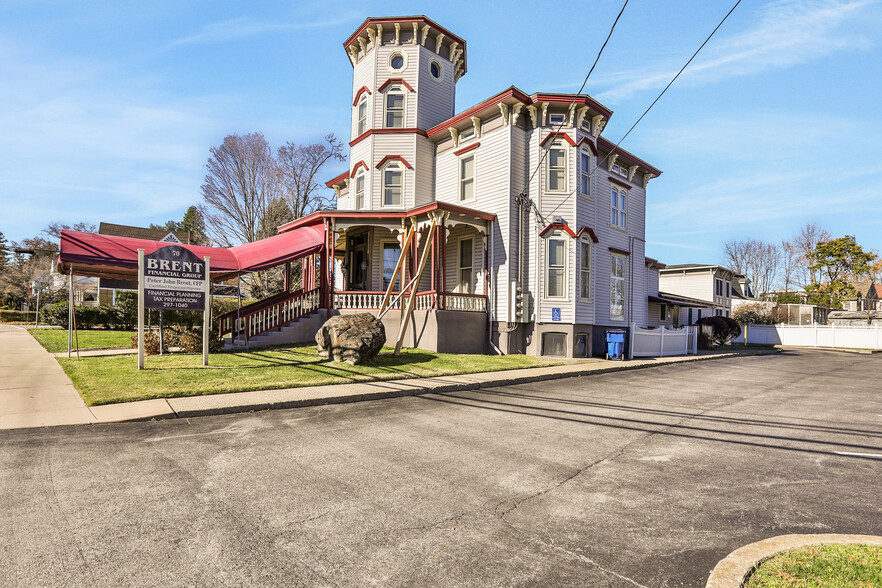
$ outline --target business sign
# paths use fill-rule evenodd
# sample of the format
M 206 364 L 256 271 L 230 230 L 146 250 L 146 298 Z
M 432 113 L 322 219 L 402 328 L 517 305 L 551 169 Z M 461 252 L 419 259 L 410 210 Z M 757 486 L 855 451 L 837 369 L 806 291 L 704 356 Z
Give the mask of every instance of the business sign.
M 561 309 L 556 307 L 552 307 L 552 321 L 559 322 L 561 321 Z
M 154 253 L 144 255 L 144 300 L 146 308 L 182 310 L 205 310 L 206 271 L 205 262 L 184 247 L 173 245 L 159 248 Z

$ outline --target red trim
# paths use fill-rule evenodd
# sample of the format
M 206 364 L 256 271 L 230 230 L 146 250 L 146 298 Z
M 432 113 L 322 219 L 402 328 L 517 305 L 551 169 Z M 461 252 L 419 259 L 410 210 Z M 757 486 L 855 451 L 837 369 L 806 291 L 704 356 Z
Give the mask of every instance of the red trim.
M 350 175 L 350 178 L 355 176 L 357 172 L 360 167 L 364 167 L 365 170 L 369 170 L 369 168 L 367 164 L 362 160 L 362 161 L 357 162 L 354 166 Z
M 418 134 L 423 136 L 427 136 L 426 131 L 416 128 L 385 128 L 381 129 L 370 129 L 361 135 L 350 141 L 349 146 L 351 147 L 358 143 L 362 140 L 373 134 L 398 134 L 405 133 Z
M 343 182 L 344 179 L 348 179 L 350 176 L 348 171 L 344 171 L 343 173 L 325 183 L 326 187 L 331 188 L 335 185 Z
M 466 42 L 459 37 L 453 34 L 430 19 L 424 16 L 406 16 L 397 18 L 381 17 L 379 18 L 375 17 L 367 18 L 343 44 L 344 49 L 347 49 L 364 31 L 369 26 L 377 24 L 397 23 L 408 23 L 415 22 L 427 24 L 436 29 L 447 37 L 457 42 L 465 48 Z
M 656 175 L 656 178 L 664 172 L 654 167 L 627 151 L 622 149 L 621 147 L 616 147 L 614 143 L 601 136 L 598 139 L 599 147 L 603 148 L 611 153 L 615 153 L 624 159 L 628 159 L 633 163 L 643 167 L 648 171 Z
M 599 240 L 594 230 L 587 226 L 583 226 L 575 236 L 580 238 L 584 234 L 588 234 L 594 243 L 598 243 Z
M 457 156 L 475 149 L 479 147 L 480 146 L 480 142 L 478 142 L 463 148 L 457 151 L 454 151 L 454 155 L 458 155 Z
M 564 231 L 572 237 L 578 236 L 572 230 L 566 223 L 558 222 L 552 222 L 542 230 L 539 234 L 540 237 L 542 237 L 547 233 L 552 230 L 559 229 Z
M 399 155 L 388 155 L 381 159 L 380 161 L 376 166 L 377 169 L 379 169 L 389 161 L 392 160 L 397 160 L 404 164 L 407 169 L 413 169 L 411 165 L 402 157 Z
M 404 85 L 409 91 L 414 92 L 415 90 L 402 78 L 388 78 L 378 89 L 379 92 L 383 92 L 387 86 L 391 85 L 396 83 Z
M 609 176 L 609 181 L 612 183 L 628 189 L 632 188 L 633 186 L 627 182 L 619 178 L 613 176 Z
M 499 103 L 512 98 L 526 104 L 532 103 L 530 97 L 516 87 L 513 86 L 505 90 L 453 117 L 429 129 L 427 133 L 428 138 L 440 133 L 445 132 L 448 127 L 454 126 L 463 120 L 485 109 L 495 106 Z
M 371 92 L 366 86 L 362 86 L 357 92 L 353 101 L 353 108 L 357 104 L 359 100 L 361 95 L 366 92 L 370 96 Z
M 300 227 L 321 223 L 330 218 L 367 219 L 395 219 L 408 218 L 436 210 L 442 210 L 463 216 L 467 216 L 482 220 L 491 221 L 497 219 L 495 214 L 468 208 L 443 202 L 434 202 L 423 206 L 406 211 L 341 211 L 335 210 L 319 211 L 291 222 L 278 228 L 279 233 L 287 232 Z
M 577 146 L 576 142 L 566 133 L 562 132 L 551 132 L 544 138 L 540 144 L 540 146 L 544 146 L 546 142 L 553 138 L 564 138 L 572 146 Z
M 604 115 L 608 118 L 613 114 L 613 112 L 586 94 L 550 94 L 536 93 L 531 96 L 533 104 L 544 102 L 557 103 L 573 103 L 585 105 L 590 107 Z
M 631 252 L 624 250 L 612 247 L 608 247 L 608 250 L 613 253 L 621 254 L 622 255 L 628 256 L 632 253 Z
M 598 152 L 596 147 L 592 141 L 586 137 L 582 137 L 576 144 L 577 147 L 583 144 L 587 144 L 595 156 L 598 156 Z

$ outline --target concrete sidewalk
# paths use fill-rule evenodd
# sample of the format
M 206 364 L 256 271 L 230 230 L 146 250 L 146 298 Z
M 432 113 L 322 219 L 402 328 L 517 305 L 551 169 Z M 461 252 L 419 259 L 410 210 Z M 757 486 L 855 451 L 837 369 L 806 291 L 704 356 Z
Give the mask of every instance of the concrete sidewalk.
M 0 325 L 0 429 L 25 428 L 47 426 L 92 423 L 98 419 L 88 408 L 59 364 L 24 328 L 8 325 Z
M 268 390 L 149 400 L 87 407 L 54 357 L 41 346 L 23 328 L 0 325 L 0 415 L 0 429 L 12 429 L 75 424 L 116 422 L 201 416 L 262 410 L 354 402 L 420 394 L 470 390 L 643 368 L 678 363 L 717 359 L 748 354 L 776 353 L 776 351 L 753 351 L 737 353 L 706 353 L 696 356 L 684 356 L 613 362 L 598 360 L 584 360 L 558 366 L 436 377 Z

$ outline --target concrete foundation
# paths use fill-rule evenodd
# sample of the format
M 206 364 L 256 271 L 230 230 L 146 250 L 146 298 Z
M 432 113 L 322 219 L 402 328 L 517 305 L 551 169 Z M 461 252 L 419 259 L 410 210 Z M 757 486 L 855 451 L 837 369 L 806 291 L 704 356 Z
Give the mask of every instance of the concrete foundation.
M 414 310 L 403 343 L 404 347 L 415 347 L 431 351 L 446 353 L 481 354 L 488 352 L 487 317 L 485 313 L 438 310 Z M 391 310 L 383 316 L 382 321 L 386 330 L 387 344 L 394 345 L 400 329 L 401 321 L 401 311 Z M 342 314 L 353 314 L 376 311 L 347 310 L 333 311 Z

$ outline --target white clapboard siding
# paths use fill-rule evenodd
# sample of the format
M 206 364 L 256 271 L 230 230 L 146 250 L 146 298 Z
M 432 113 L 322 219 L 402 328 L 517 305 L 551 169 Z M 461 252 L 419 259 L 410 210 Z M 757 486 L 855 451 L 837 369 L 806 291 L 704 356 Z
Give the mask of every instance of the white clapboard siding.
M 705 271 L 701 272 L 690 272 L 685 274 L 667 273 L 662 272 L 659 277 L 659 291 L 675 294 L 686 297 L 713 302 L 714 292 L 714 274 L 710 271 Z
M 455 99 L 455 82 L 452 63 L 448 60 L 440 57 L 430 50 L 423 48 L 419 53 L 419 106 L 417 114 L 417 127 L 426 130 L 439 124 L 449 119 L 454 115 Z M 440 80 L 435 79 L 431 74 L 429 68 L 433 58 L 440 64 L 442 71 L 442 76 Z
M 435 201 L 434 180 L 435 159 L 434 154 L 434 146 L 430 140 L 420 135 L 414 135 L 415 147 L 415 160 L 412 164 L 415 170 L 415 187 L 414 202 L 415 206 L 420 206 L 428 204 Z

